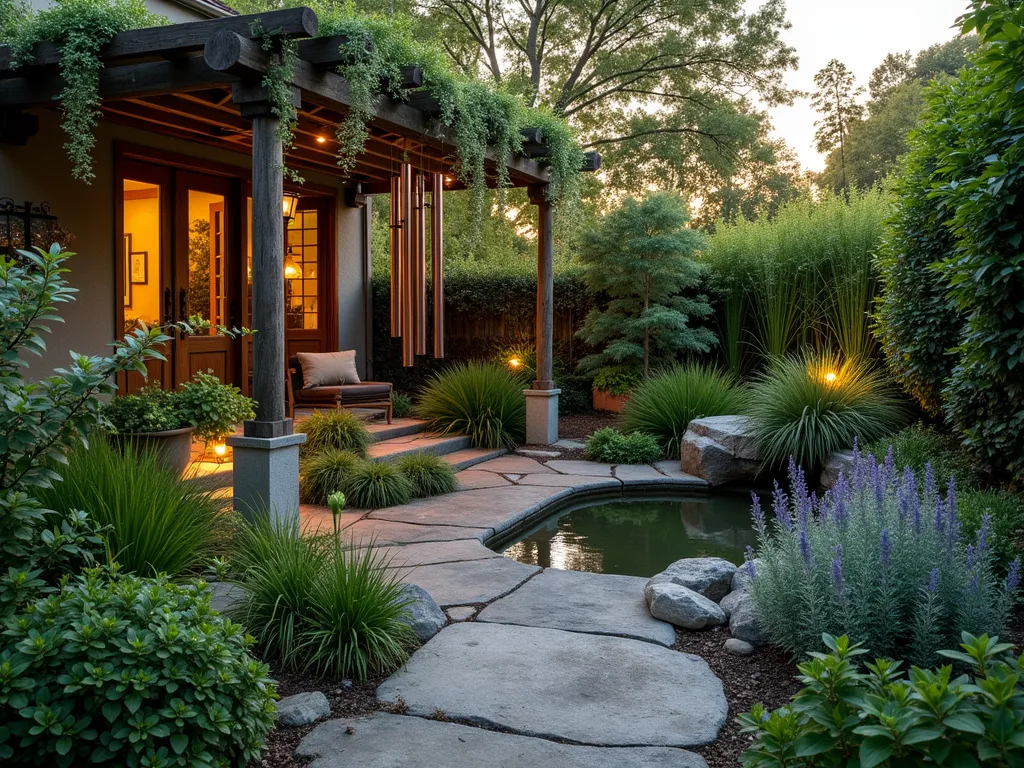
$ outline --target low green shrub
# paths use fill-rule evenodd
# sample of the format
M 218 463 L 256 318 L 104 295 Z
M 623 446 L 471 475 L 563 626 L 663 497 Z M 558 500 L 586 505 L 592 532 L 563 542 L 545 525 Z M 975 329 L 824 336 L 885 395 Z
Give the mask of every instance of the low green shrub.
M 34 602 L 30 610 L 7 625 L 4 650 L 0 655 L 0 759 L 6 765 L 56 765 L 189 766 L 244 765 L 258 756 L 265 736 L 275 724 L 275 688 L 267 666 L 248 654 L 249 640 L 241 627 L 212 611 L 206 584 L 174 585 L 164 576 L 146 579 L 92 569 L 62 587 L 59 592 Z
M 555 386 L 560 390 L 558 406 L 560 415 L 579 415 L 593 412 L 593 381 L 589 376 L 573 375 L 562 375 L 555 372 Z
M 759 374 L 754 384 L 748 412 L 753 424 L 763 460 L 775 466 L 783 466 L 791 456 L 808 471 L 820 467 L 832 452 L 851 448 L 855 437 L 866 444 L 892 433 L 906 422 L 907 412 L 899 395 L 882 373 L 858 359 L 839 360 L 837 356 L 828 354 L 816 355 L 806 353 L 802 355 L 775 359 L 765 371 Z
M 957 495 L 957 514 L 963 527 L 963 534 L 971 537 L 976 536 L 987 515 L 989 519 L 990 546 L 997 563 L 1003 567 L 1008 566 L 1020 553 L 1024 552 L 1024 499 L 1018 494 L 1000 490 L 970 490 Z
M 392 414 L 394 418 L 405 418 L 411 414 L 413 410 L 413 400 L 409 395 L 397 392 L 393 392 L 391 397 L 392 409 Z
M 341 409 L 315 410 L 310 416 L 296 425 L 295 430 L 306 434 L 307 439 L 301 450 L 304 455 L 314 454 L 329 449 L 350 451 L 361 457 L 365 457 L 368 446 L 373 442 L 373 438 L 363 422 L 351 412 Z
M 649 464 L 664 458 L 660 444 L 653 436 L 640 432 L 624 435 L 614 428 L 607 427 L 596 431 L 587 440 L 585 450 L 586 457 L 594 461 L 615 464 Z
M 986 635 L 976 637 L 964 631 L 959 651 L 941 651 L 942 655 L 967 667 L 971 672 L 953 678 L 951 665 L 933 669 L 914 667 L 907 672 L 900 661 L 881 658 L 859 670 L 854 659 L 865 651 L 845 637 L 822 636 L 829 651 L 797 665 L 803 688 L 788 705 L 770 713 L 760 704 L 738 718 L 743 733 L 753 737 L 753 742 L 740 759 L 746 768 L 779 768 L 783 766 L 831 767 L 838 766 L 936 766 L 1019 765 L 1024 759 L 1024 713 L 1018 703 L 1024 695 L 1024 668 L 1012 652 L 1013 646 Z
M 428 429 L 444 434 L 466 434 L 475 447 L 492 449 L 503 448 L 511 450 L 525 437 L 525 406 L 521 382 L 506 370 L 494 363 L 466 362 L 453 365 L 430 378 L 426 384 L 420 397 L 417 413 L 428 422 Z
M 404 596 L 397 575 L 371 545 L 361 549 L 341 546 L 336 537 L 303 537 L 293 526 L 276 526 L 261 518 L 243 533 L 234 563 L 239 584 L 245 588 L 245 599 L 236 616 L 255 633 L 256 642 L 264 654 L 279 661 L 283 669 L 311 672 L 319 675 L 364 680 L 372 673 L 389 673 L 403 663 L 414 638 L 406 622 L 408 601 Z
M 209 372 L 195 372 L 192 381 L 183 383 L 174 396 L 178 410 L 184 420 L 195 426 L 194 437 L 206 441 L 220 440 L 233 433 L 239 423 L 255 418 L 254 405 L 251 399 L 243 395 L 237 387 L 220 383 L 218 378 Z
M 622 426 L 628 432 L 643 432 L 653 436 L 658 440 L 665 455 L 671 458 L 678 458 L 680 454 L 680 443 L 690 421 L 695 418 L 742 413 L 746 406 L 746 392 L 736 386 L 733 377 L 702 363 L 672 367 L 648 379 L 635 388 L 622 414 Z
M 898 472 L 890 460 L 880 465 L 856 452 L 851 477 L 845 477 L 821 499 L 808 493 L 803 470 L 790 463 L 790 500 L 777 484 L 773 498 L 773 531 L 755 495 L 752 512 L 758 539 L 757 562 L 751 550 L 745 567 L 752 578 L 750 588 L 762 626 L 771 642 L 796 655 L 815 650 L 822 633 L 849 635 L 875 654 L 927 664 L 933 662 L 938 649 L 951 646 L 963 630 L 996 633 L 1004 630 L 1019 585 L 1020 560 L 1015 561 L 1005 581 L 997 578 L 993 564 L 989 518 L 984 518 L 975 540 L 965 545 L 955 512 L 958 505 L 954 487 L 945 496 L 937 494 L 933 482 L 920 483 L 911 469 Z
M 642 374 L 639 368 L 629 365 L 611 365 L 599 368 L 593 378 L 592 388 L 617 396 L 629 395 L 643 380 Z
M 931 464 L 933 474 L 940 490 L 944 492 L 951 476 L 957 489 L 970 489 L 978 486 L 978 464 L 956 439 L 942 433 L 935 428 L 918 423 L 905 428 L 893 435 L 881 438 L 865 447 L 865 451 L 871 453 L 880 458 L 885 457 L 892 446 L 895 466 L 900 469 L 908 465 L 920 477 L 924 476 L 927 464 Z
M 454 467 L 442 458 L 433 454 L 423 453 L 401 457 L 396 462 L 398 469 L 412 484 L 414 497 L 419 498 L 432 496 L 454 492 L 459 487 Z
M 139 389 L 135 394 L 116 396 L 105 404 L 102 410 L 104 418 L 109 426 L 117 433 L 128 434 L 168 431 L 187 426 L 177 408 L 174 394 L 161 388 L 157 383 Z
M 328 498 L 334 492 L 344 489 L 352 471 L 363 461 L 356 454 L 347 449 L 325 448 L 318 452 L 303 457 L 300 464 L 301 471 L 299 488 L 301 502 L 325 506 Z
M 91 520 L 107 529 L 104 535 L 111 555 L 125 570 L 145 576 L 161 573 L 176 576 L 201 569 L 217 550 L 224 527 L 229 524 L 230 515 L 212 494 L 164 467 L 154 452 L 136 450 L 129 446 L 121 451 L 100 433 L 90 439 L 88 446 L 77 445 L 68 452 L 65 465 L 60 468 L 62 482 L 50 487 L 33 489 L 33 494 L 46 507 L 67 515 L 77 510 L 86 510 Z
M 414 485 L 394 464 L 386 462 L 361 461 L 352 467 L 342 488 L 348 503 L 360 509 L 377 509 L 407 504 L 414 495 Z

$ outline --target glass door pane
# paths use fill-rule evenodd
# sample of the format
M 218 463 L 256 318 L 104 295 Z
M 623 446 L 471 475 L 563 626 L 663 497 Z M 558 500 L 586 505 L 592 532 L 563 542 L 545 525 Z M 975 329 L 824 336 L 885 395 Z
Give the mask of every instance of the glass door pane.
M 186 317 L 199 317 L 215 325 L 227 325 L 227 257 L 225 245 L 225 199 L 223 195 L 190 189 L 188 193 L 188 275 L 185 313 Z M 208 329 L 207 335 L 215 334 L 216 330 Z
M 319 298 L 318 285 L 318 264 L 319 260 L 318 239 L 318 211 L 314 209 L 296 211 L 296 216 L 289 221 L 287 232 L 287 246 L 284 265 L 286 308 L 286 330 L 316 330 L 318 326 Z
M 125 178 L 123 182 L 123 221 L 122 252 L 124 280 L 123 289 L 124 319 L 124 330 L 128 332 L 143 322 L 150 327 L 162 323 L 164 311 L 161 292 L 161 266 L 162 262 L 160 220 L 160 185 Z

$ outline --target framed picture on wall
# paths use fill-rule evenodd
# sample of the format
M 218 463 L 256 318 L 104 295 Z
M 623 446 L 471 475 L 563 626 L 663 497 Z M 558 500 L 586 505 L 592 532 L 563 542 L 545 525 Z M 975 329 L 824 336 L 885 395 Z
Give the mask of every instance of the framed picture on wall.
M 124 234 L 123 253 L 124 296 L 123 300 L 125 308 L 131 306 L 132 302 L 132 281 L 128 278 L 131 272 L 130 267 L 130 260 L 132 236 L 129 232 Z
M 130 284 L 144 284 L 148 282 L 148 251 L 135 251 L 130 253 Z

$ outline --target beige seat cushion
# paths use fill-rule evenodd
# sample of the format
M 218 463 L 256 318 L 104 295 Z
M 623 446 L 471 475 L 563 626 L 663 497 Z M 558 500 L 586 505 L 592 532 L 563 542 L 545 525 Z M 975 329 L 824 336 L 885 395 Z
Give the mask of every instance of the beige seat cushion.
M 360 383 L 355 361 L 356 354 L 354 350 L 323 353 L 308 353 L 300 352 L 296 353 L 303 377 L 303 384 L 305 389 L 324 386 L 337 386 Z

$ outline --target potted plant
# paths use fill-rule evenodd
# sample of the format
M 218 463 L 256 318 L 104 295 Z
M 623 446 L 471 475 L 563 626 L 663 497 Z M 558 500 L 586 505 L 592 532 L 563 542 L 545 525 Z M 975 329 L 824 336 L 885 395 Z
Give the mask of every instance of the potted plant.
M 632 366 L 606 366 L 599 369 L 594 379 L 592 388 L 593 408 L 598 411 L 621 413 L 634 387 L 640 384 L 641 378 L 639 370 Z
M 142 450 L 153 449 L 167 468 L 183 473 L 190 463 L 192 438 L 196 437 L 213 446 L 216 453 L 222 455 L 223 438 L 233 432 L 238 423 L 254 417 L 253 402 L 234 386 L 223 384 L 210 372 L 197 372 L 192 381 L 182 384 L 179 390 L 173 392 L 162 390 L 157 383 L 143 388 L 136 393 L 115 398 L 104 408 L 104 415 L 118 442 L 132 445 Z
M 155 382 L 133 394 L 115 397 L 103 408 L 103 415 L 113 434 L 115 443 L 123 448 L 130 445 L 141 451 L 150 450 L 155 452 L 164 466 L 182 474 L 190 463 L 193 424 L 183 419 L 178 409 L 175 394 L 164 390 Z

